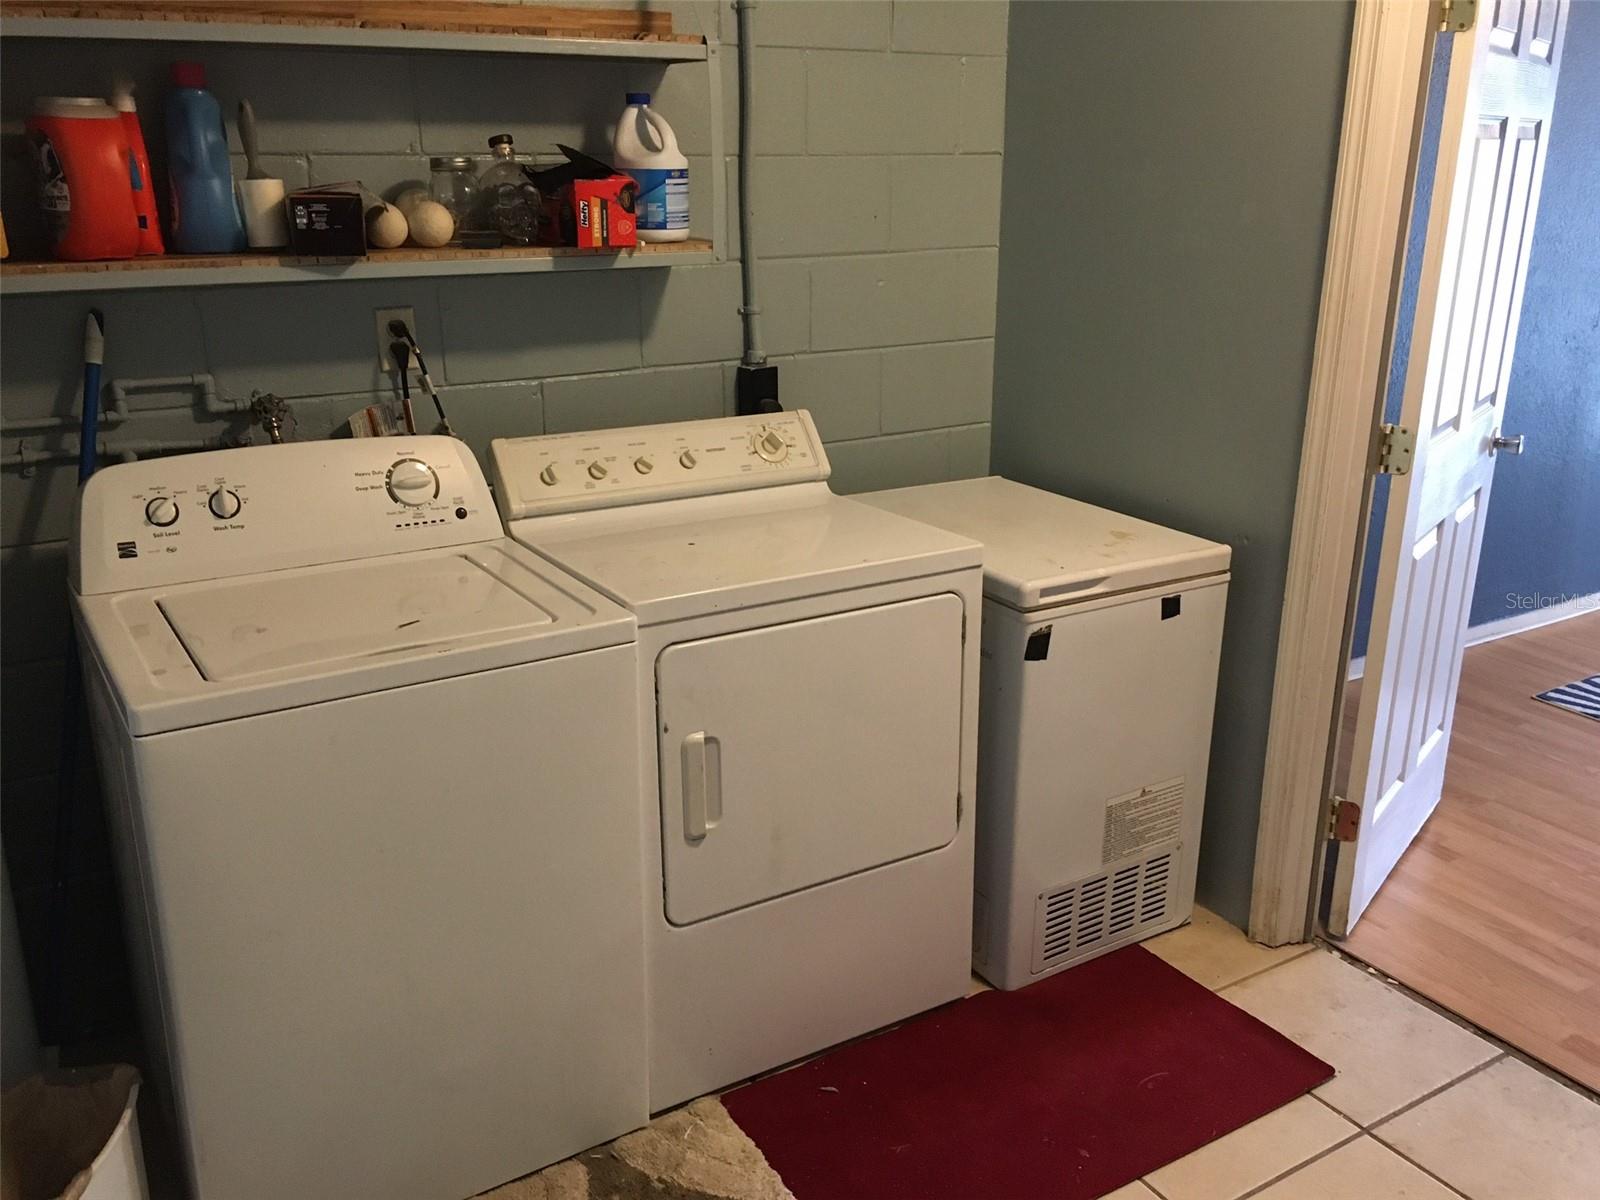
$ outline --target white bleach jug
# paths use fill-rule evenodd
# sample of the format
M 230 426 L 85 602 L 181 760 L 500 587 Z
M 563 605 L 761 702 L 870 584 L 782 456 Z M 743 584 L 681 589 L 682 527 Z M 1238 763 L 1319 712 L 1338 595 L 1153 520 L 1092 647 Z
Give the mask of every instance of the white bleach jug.
M 636 180 L 639 188 L 636 213 L 638 237 L 641 242 L 686 241 L 690 235 L 688 161 L 679 149 L 672 127 L 650 107 L 649 93 L 635 92 L 626 95 L 627 105 L 617 124 L 614 140 L 614 166 Z

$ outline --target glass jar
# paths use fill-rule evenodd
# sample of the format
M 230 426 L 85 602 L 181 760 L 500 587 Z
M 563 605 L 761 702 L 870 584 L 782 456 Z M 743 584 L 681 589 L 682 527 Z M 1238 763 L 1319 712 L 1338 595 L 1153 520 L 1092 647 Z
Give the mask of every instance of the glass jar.
M 475 160 L 469 156 L 442 156 L 430 158 L 430 196 L 452 214 L 457 232 L 472 228 L 478 204 L 478 183 Z
M 494 158 L 477 179 L 479 227 L 497 231 L 505 242 L 514 245 L 532 245 L 537 241 L 542 217 L 542 197 L 516 156 L 511 134 L 500 134 L 488 140 Z

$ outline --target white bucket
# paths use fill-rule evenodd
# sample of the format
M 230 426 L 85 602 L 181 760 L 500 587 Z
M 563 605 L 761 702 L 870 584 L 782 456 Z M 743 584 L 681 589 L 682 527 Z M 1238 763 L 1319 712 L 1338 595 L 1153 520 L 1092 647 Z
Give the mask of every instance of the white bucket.
M 149 1200 L 136 1109 L 141 1084 L 137 1070 L 127 1064 L 73 1071 L 61 1071 L 31 1076 L 6 1090 L 0 1101 L 0 1200 Z

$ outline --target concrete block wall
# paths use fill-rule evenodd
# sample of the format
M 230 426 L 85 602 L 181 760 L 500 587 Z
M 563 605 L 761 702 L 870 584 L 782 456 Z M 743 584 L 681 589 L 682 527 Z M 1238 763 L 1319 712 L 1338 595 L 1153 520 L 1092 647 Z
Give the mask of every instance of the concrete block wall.
M 202 60 L 230 124 L 239 96 L 253 100 L 268 168 L 295 184 L 357 178 L 384 192 L 427 176 L 427 155 L 480 151 L 491 133 L 513 132 L 520 150 L 544 152 L 558 140 L 603 155 L 625 90 L 650 89 L 690 156 L 696 233 L 723 241 L 727 262 L 663 269 L 11 297 L 0 303 L 0 414 L 7 420 L 76 411 L 83 313 L 93 303 L 107 314 L 107 378 L 213 373 L 225 395 L 272 391 L 292 401 L 302 437 L 324 435 L 392 384 L 377 365 L 373 309 L 409 305 L 456 428 L 481 452 L 489 438 L 731 414 L 735 363 L 740 352 L 736 187 L 736 29 L 731 3 L 688 0 L 671 4 L 677 27 L 720 39 L 726 159 L 711 161 L 705 73 L 700 66 L 239 46 L 6 42 L 0 46 L 0 115 L 5 151 L 0 197 L 14 247 L 36 242 L 29 166 L 15 155 L 22 120 L 35 94 L 102 94 L 115 71 L 133 75 L 160 179 L 159 100 L 170 60 Z M 866 490 L 984 473 L 988 467 L 1008 11 L 1006 3 L 766 1 L 757 9 L 755 187 L 765 335 L 787 406 L 810 408 L 828 445 L 838 491 Z M 65 545 L 75 484 L 71 467 L 0 470 L 0 555 L 5 625 L 0 654 L 0 824 L 30 959 L 37 959 L 59 738 L 65 621 Z M 116 949 L 92 776 L 80 799 L 87 835 L 79 885 L 80 941 Z M 209 421 L 179 407 L 149 431 L 187 437 L 248 436 L 244 424 Z M 120 993 L 114 984 L 90 979 L 90 1022 L 115 1021 Z M 718 169 L 728 178 L 730 229 L 712 230 L 709 181 Z

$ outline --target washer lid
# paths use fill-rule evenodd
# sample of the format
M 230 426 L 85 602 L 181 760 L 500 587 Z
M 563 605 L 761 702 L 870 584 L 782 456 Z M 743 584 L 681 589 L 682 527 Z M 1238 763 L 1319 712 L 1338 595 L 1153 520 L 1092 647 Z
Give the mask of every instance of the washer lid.
M 1052 606 L 1092 596 L 1164 584 L 1229 570 L 1230 547 L 995 476 L 907 488 L 857 496 L 860 501 L 970 537 L 984 544 L 985 593 L 993 599 L 1022 610 Z
M 628 644 L 635 639 L 634 617 L 554 565 L 505 538 L 473 545 L 235 577 L 75 598 L 84 642 L 131 734 L 142 736 Z
M 428 650 L 491 634 L 532 629 L 551 624 L 554 618 L 463 553 L 434 557 L 409 557 L 313 573 L 279 573 L 248 582 L 226 582 L 162 596 L 155 602 L 206 680 L 223 681 L 248 678 L 283 669 L 351 661 L 408 650 Z

